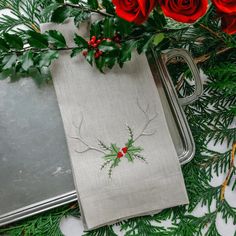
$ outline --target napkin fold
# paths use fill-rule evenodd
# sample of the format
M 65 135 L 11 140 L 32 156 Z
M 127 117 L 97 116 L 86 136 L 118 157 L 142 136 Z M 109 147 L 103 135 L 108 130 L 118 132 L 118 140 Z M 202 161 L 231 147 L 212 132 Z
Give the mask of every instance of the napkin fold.
M 136 216 L 146 215 L 156 213 L 162 209 L 189 203 L 180 166 L 176 152 L 169 133 L 160 98 L 145 55 L 134 55 L 131 62 L 126 63 L 122 70 L 117 66 L 104 74 L 100 73 L 96 68 L 90 66 L 82 55 L 71 59 L 69 51 L 62 51 L 59 59 L 51 67 L 51 71 L 66 135 L 77 193 L 85 229 L 92 229 Z M 50 23 L 42 24 L 41 28 L 43 32 L 53 29 L 60 31 L 65 37 L 69 46 L 74 46 L 73 39 L 75 33 L 84 36 L 88 35 L 88 23 L 82 25 L 80 29 L 76 28 L 71 20 L 60 25 Z

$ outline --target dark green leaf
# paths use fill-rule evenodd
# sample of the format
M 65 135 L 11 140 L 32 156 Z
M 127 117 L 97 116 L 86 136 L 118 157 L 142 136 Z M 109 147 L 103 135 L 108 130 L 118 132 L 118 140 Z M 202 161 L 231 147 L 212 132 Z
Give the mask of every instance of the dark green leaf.
M 103 26 L 104 28 L 103 29 L 104 37 L 107 38 L 112 38 L 114 36 L 115 30 L 114 26 L 114 22 L 113 18 L 109 17 L 106 17 L 104 21 Z
M 115 11 L 113 3 L 112 4 L 111 0 L 102 0 L 102 3 L 103 7 L 107 10 L 105 11 L 111 14 L 115 14 Z
M 137 50 L 139 54 L 144 53 L 142 52 L 147 52 L 151 45 L 153 41 L 154 36 L 149 36 L 148 38 L 148 36 L 144 38 L 138 42 L 138 46 Z
M 66 46 L 66 42 L 64 36 L 58 31 L 54 30 L 50 30 L 46 32 L 46 33 L 48 37 L 49 43 L 51 43 L 57 48 L 65 48 Z
M 9 49 L 9 47 L 5 40 L 2 38 L 0 38 L 0 50 L 4 51 L 8 51 Z
M 109 52 L 114 51 L 118 49 L 117 45 L 112 41 L 108 41 L 104 40 L 105 41 L 102 41 L 98 47 L 101 51 L 105 52 Z
M 10 34 L 8 33 L 4 33 L 3 35 L 5 40 L 8 44 L 10 47 L 11 48 L 19 50 L 23 49 L 23 42 L 21 38 L 17 35 Z
M 97 21 L 91 24 L 90 35 L 93 36 L 97 36 L 99 38 L 101 35 L 101 21 Z
M 80 36 L 76 34 L 75 35 L 74 40 L 77 46 L 81 48 L 87 48 L 88 46 L 88 44 L 86 40 Z
M 99 5 L 98 6 L 98 1 L 96 0 L 87 0 L 88 5 L 93 9 L 97 9 Z
M 88 53 L 86 57 L 86 59 L 89 63 L 91 66 L 93 64 L 94 54 L 94 50 L 90 50 L 89 52 L 88 50 Z
M 130 41 L 132 40 L 128 41 L 122 44 L 121 52 L 120 61 L 121 62 L 123 63 L 127 61 L 131 60 L 132 52 L 136 46 L 137 44 L 137 42 L 135 41 Z
M 75 57 L 77 55 L 84 49 L 80 48 L 75 48 L 73 49 L 72 50 L 70 57 L 71 55 L 71 57 Z
M 63 23 L 68 16 L 69 18 L 70 13 L 70 9 L 68 7 L 64 6 L 61 6 L 59 7 L 53 11 L 51 19 L 52 22 L 59 23 Z
M 102 72 L 103 72 L 103 68 L 105 64 L 105 62 L 104 57 L 100 56 L 99 58 L 95 59 L 95 62 L 98 69 Z
M 59 55 L 58 51 L 52 50 L 48 50 L 50 51 L 45 52 L 40 55 L 39 67 L 43 67 L 44 66 L 48 67 L 51 63 L 53 60 L 57 59 Z
M 121 36 L 126 36 L 130 34 L 132 30 L 132 26 L 133 24 L 124 20 L 120 18 L 117 18 L 116 21 L 118 22 L 116 22 L 118 30 Z
M 46 36 L 40 33 L 33 31 L 28 31 L 27 34 L 28 34 L 27 39 L 28 39 L 28 43 L 29 43 L 31 47 L 43 49 L 43 48 L 47 48 L 48 46 L 48 42 Z
M 24 53 L 21 58 L 22 64 L 22 68 L 26 71 L 31 67 L 34 65 L 33 59 L 33 55 L 32 51 L 28 51 Z

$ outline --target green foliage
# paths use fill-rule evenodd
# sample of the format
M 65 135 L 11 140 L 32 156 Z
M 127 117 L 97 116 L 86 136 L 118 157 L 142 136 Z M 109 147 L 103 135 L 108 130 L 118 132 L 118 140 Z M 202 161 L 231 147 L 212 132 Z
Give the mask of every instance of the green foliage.
M 37 31 L 39 31 L 39 22 L 44 22 L 49 20 L 49 18 L 41 15 L 41 12 L 42 8 L 50 2 L 49 0 L 26 0 L 28 1 L 22 0 L 3 0 L 5 1 L 0 1 L 0 10 L 8 10 L 11 14 L 12 15 L 4 14 L 0 17 L 0 35 L 5 32 L 11 31 L 16 32 L 22 32 L 21 28 L 25 28 Z
M 230 149 L 236 138 L 236 128 L 232 125 L 235 121 L 236 111 L 236 37 L 226 35 L 219 30 L 219 19 L 215 14 L 215 10 L 212 6 L 207 15 L 194 25 L 180 25 L 167 19 L 156 9 L 145 24 L 138 26 L 114 16 L 114 8 L 110 0 L 99 1 L 109 15 L 91 24 L 90 38 L 95 35 L 97 39 L 110 38 L 112 40 L 105 40 L 97 46 L 103 53 L 101 57 L 95 58 L 96 49 L 88 46 L 88 42 L 79 35 L 75 36 L 75 48 L 67 48 L 63 35 L 56 31 L 50 31 L 44 34 L 38 34 L 38 24 L 54 16 L 57 22 L 62 22 L 69 16 L 74 16 L 76 25 L 86 19 L 92 12 L 101 10 L 96 1 L 83 2 L 76 0 L 71 0 L 69 5 L 60 0 L 55 1 L 37 0 L 24 1 L 16 0 L 8 0 L 0 2 L 0 9 L 10 9 L 16 17 L 0 16 L 0 79 L 10 78 L 13 82 L 24 76 L 31 76 L 39 84 L 50 79 L 47 69 L 53 59 L 57 59 L 59 50 L 72 50 L 72 57 L 84 50 L 88 50 L 86 60 L 91 64 L 96 65 L 102 72 L 106 67 L 111 68 L 117 63 L 121 66 L 127 61 L 132 60 L 132 51 L 137 49 L 139 53 L 148 51 L 151 46 L 159 53 L 163 50 L 171 48 L 187 48 L 192 54 L 201 69 L 208 77 L 205 87 L 205 93 L 198 101 L 184 108 L 196 143 L 196 154 L 193 160 L 182 168 L 190 201 L 189 206 L 183 206 L 167 209 L 156 215 L 132 219 L 119 224 L 125 236 L 143 235 L 198 236 L 202 235 L 215 236 L 219 235 L 216 225 L 216 217 L 221 216 L 226 223 L 231 219 L 236 225 L 236 209 L 229 204 L 226 199 L 220 200 L 221 186 L 211 186 L 211 181 L 214 175 L 226 174 L 230 165 L 231 154 Z M 70 214 L 79 215 L 79 209 L 65 206 L 28 219 L 8 227 L 0 229 L 0 234 L 13 235 L 61 235 L 58 225 L 61 218 Z M 191 94 L 194 88 L 190 78 L 188 68 L 182 63 L 175 63 L 169 67 L 174 82 L 181 97 Z M 110 225 L 84 234 L 88 236 L 117 235 Z M 229 150 L 222 153 L 211 150 L 207 145 L 210 142 L 219 145 L 224 142 L 228 145 Z M 24 35 L 17 34 L 19 40 L 13 42 L 14 26 L 25 25 L 29 31 L 24 31 Z M 193 211 L 198 205 L 207 207 L 207 213 L 200 217 L 191 216 Z M 119 149 L 115 145 L 107 146 L 100 141 L 100 146 L 106 151 L 115 155 Z M 233 168 L 229 183 L 233 192 L 236 188 L 236 167 Z M 167 220 L 171 221 L 171 226 L 164 229 L 160 222 Z M 133 140 L 133 131 L 128 127 L 130 140 Z M 177 86 L 179 82 L 180 76 L 183 71 L 185 75 L 181 80 L 181 86 Z M 62 15 L 56 16 L 56 11 L 62 11 Z M 114 41 L 115 35 L 119 35 L 119 41 Z M 20 9 L 25 11 L 24 18 L 20 13 Z M 11 35 L 4 34 L 10 30 Z M 44 7 L 43 15 L 40 13 Z
M 53 30 L 49 31 L 44 34 L 39 33 L 35 31 L 30 31 L 25 32 L 24 38 L 15 34 L 4 33 L 3 36 L 5 38 L 0 38 L 0 78 L 1 80 L 9 78 L 12 82 L 26 76 L 31 76 L 35 81 L 38 85 L 51 79 L 49 72 L 46 68 L 48 68 L 53 60 L 57 59 L 59 55 L 59 51 L 65 47 L 67 49 L 66 42 L 63 35 L 58 32 Z
M 54 236 L 63 236 L 59 228 L 59 225 L 62 217 L 66 217 L 69 215 L 73 215 L 78 216 L 80 215 L 79 210 L 77 206 L 73 204 L 73 205 L 70 204 L 57 209 L 52 211 L 48 211 L 47 213 L 43 213 L 40 217 L 35 216 L 20 225 L 15 225 L 14 227 L 5 229 L 3 228 L 0 229 L 0 235 L 17 236 L 17 235 L 32 236 L 43 236 L 47 235 Z

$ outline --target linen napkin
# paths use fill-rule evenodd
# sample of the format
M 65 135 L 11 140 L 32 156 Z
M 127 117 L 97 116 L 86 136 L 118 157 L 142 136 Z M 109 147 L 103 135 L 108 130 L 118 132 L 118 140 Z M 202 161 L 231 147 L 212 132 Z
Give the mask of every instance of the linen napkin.
M 158 92 L 145 55 L 138 56 L 134 54 L 132 61 L 125 64 L 122 70 L 117 66 L 103 74 L 88 64 L 82 55 L 72 59 L 69 52 L 63 51 L 58 59 L 51 67 L 51 71 L 64 126 L 72 165 L 74 180 L 82 213 L 85 229 L 92 229 L 136 216 L 156 213 L 162 209 L 189 203 L 180 166 L 175 149 L 170 136 Z M 86 24 L 79 29 L 75 28 L 72 20 L 60 25 L 49 23 L 41 25 L 42 32 L 52 29 L 56 29 L 63 33 L 69 46 L 73 46 L 73 38 L 75 33 L 84 36 L 88 34 L 88 28 Z

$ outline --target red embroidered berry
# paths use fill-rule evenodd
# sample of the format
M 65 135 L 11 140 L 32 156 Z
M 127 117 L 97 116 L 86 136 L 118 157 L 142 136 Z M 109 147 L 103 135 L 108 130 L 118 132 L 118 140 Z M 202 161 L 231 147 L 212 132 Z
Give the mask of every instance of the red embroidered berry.
M 122 152 L 118 152 L 117 154 L 117 158 L 119 158 L 123 157 L 123 153 Z
M 126 154 L 128 150 L 128 149 L 129 148 L 125 147 L 123 148 L 122 149 L 123 153 Z
M 101 43 L 101 39 L 98 39 L 97 42 L 97 44 L 100 44 Z
M 86 50 L 82 52 L 83 56 L 85 56 L 86 57 L 88 53 L 88 51 Z

